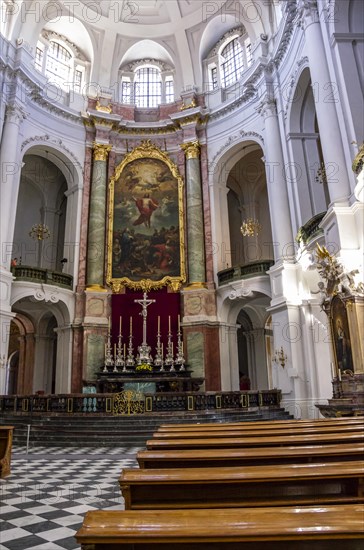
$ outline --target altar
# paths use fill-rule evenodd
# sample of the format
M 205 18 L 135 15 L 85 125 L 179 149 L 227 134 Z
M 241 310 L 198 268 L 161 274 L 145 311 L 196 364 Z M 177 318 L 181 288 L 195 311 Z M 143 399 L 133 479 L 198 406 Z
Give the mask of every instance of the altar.
M 148 374 L 128 373 L 123 374 L 110 372 L 107 373 L 101 372 L 97 378 L 96 387 L 98 393 L 118 393 L 127 389 L 131 389 L 138 392 L 147 393 L 170 392 L 184 392 L 199 391 L 200 387 L 204 383 L 204 378 L 195 378 L 191 377 L 191 373 L 187 371 L 179 372 L 156 372 Z
M 152 348 L 147 341 L 147 329 L 148 307 L 156 301 L 149 299 L 145 291 L 142 299 L 137 299 L 133 301 L 141 306 L 142 328 L 142 341 L 136 348 L 136 354 L 134 350 L 133 317 L 129 321 L 129 334 L 124 337 L 122 329 L 122 317 L 119 318 L 119 334 L 113 343 L 110 322 L 105 345 L 105 354 L 103 367 L 97 375 L 96 382 L 97 393 L 118 393 L 128 390 L 150 394 L 162 392 L 198 392 L 204 381 L 204 377 L 194 378 L 186 363 L 184 351 L 182 328 L 178 314 L 177 331 L 173 334 L 171 327 L 171 317 L 168 315 L 168 329 L 164 335 L 165 342 L 161 331 L 160 315 L 157 319 L 157 326 L 152 338 L 156 338 L 155 353 L 152 355 Z

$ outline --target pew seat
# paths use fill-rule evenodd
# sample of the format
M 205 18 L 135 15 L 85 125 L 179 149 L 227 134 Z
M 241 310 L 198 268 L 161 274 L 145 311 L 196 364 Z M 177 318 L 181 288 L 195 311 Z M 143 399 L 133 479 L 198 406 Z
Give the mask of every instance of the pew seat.
M 119 479 L 119 483 L 125 502 L 125 509 L 217 508 L 257 506 L 276 506 L 300 504 L 350 503 L 364 502 L 364 465 L 361 461 L 324 463 L 278 465 L 262 467 L 257 466 L 207 468 L 152 469 L 144 470 L 127 468 L 123 470 Z
M 12 447 L 13 431 L 14 427 L 10 426 L 0 425 L 0 478 L 4 478 L 11 473 L 11 457 Z
M 137 460 L 140 468 L 144 469 L 157 468 L 174 468 L 209 467 L 255 465 L 262 465 L 300 463 L 360 460 L 364 455 L 364 444 L 360 443 L 334 445 L 330 444 L 326 445 L 319 445 L 280 447 L 269 447 L 241 449 L 237 448 L 227 449 L 199 449 L 165 450 L 161 451 L 155 450 L 142 450 L 137 453 Z
M 176 424 L 170 423 L 166 424 L 162 424 L 157 428 L 157 432 L 180 431 L 186 431 L 195 430 L 199 431 L 210 430 L 214 431 L 236 429 L 253 430 L 273 428 L 298 427 L 337 426 L 360 425 L 364 427 L 364 417 L 355 417 L 351 418 L 345 417 L 337 418 L 325 418 L 314 420 L 286 420 L 246 421 L 226 423 L 219 422 L 191 423 Z
M 277 427 L 273 426 L 265 430 L 261 429 L 257 430 L 247 430 L 236 427 L 231 429 L 219 430 L 200 430 L 180 431 L 176 430 L 166 431 L 157 431 L 153 433 L 153 439 L 188 439 L 206 437 L 263 437 L 271 435 L 275 435 L 318 434 L 320 433 L 335 434 L 358 432 L 364 434 L 364 427 L 361 423 L 357 425 L 347 425 L 332 426 L 320 425 L 313 427 L 307 427 L 303 426 L 295 427 Z
M 360 430 L 356 432 L 325 434 L 308 434 L 284 435 L 257 437 L 249 437 L 248 435 L 243 437 L 222 437 L 215 438 L 212 434 L 208 437 L 173 439 L 159 439 L 155 438 L 147 441 L 146 445 L 147 449 L 161 450 L 170 449 L 225 448 L 236 448 L 279 446 L 286 446 L 335 444 L 355 442 L 360 443 L 364 443 L 364 433 Z
M 347 550 L 362 550 L 364 537 L 363 526 L 364 507 L 360 505 L 341 505 L 339 506 L 261 508 L 197 510 L 146 510 L 112 511 L 96 510 L 87 512 L 82 526 L 75 535 L 77 541 L 84 550 L 159 550 L 287 550 L 329 550 L 343 547 Z

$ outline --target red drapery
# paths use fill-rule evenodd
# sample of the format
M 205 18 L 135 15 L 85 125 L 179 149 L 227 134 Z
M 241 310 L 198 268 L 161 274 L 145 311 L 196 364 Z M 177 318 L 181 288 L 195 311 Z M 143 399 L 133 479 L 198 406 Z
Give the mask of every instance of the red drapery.
M 160 318 L 160 323 L 161 341 L 163 344 L 165 354 L 167 343 L 167 336 L 170 317 L 171 331 L 173 336 L 174 350 L 174 356 L 177 350 L 178 315 L 180 314 L 180 293 L 169 293 L 166 289 L 162 289 L 148 292 L 148 299 L 157 300 L 147 308 L 148 313 L 147 320 L 147 342 L 151 347 L 151 353 L 154 358 L 157 338 L 158 315 Z M 143 320 L 140 314 L 142 310 L 141 304 L 135 303 L 136 299 L 143 299 L 143 291 L 133 291 L 128 289 L 125 294 L 116 294 L 112 295 L 112 311 L 111 324 L 112 344 L 117 343 L 119 334 L 120 316 L 122 320 L 122 329 L 123 343 L 128 347 L 129 332 L 130 324 L 130 317 L 132 317 L 132 327 L 134 354 L 136 355 L 138 345 L 142 344 L 142 332 Z

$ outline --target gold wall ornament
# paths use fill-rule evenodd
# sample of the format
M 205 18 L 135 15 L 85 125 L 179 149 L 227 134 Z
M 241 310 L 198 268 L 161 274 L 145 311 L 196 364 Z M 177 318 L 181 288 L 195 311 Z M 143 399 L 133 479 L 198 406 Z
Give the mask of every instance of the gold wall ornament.
M 256 236 L 261 232 L 262 228 L 261 224 L 256 220 L 252 218 L 248 218 L 248 219 L 242 221 L 242 226 L 241 224 L 240 230 L 243 236 L 245 237 L 249 237 Z
M 174 292 L 178 291 L 186 280 L 184 222 L 184 184 L 177 166 L 167 154 L 147 139 L 125 156 L 122 162 L 117 166 L 109 184 L 107 267 L 106 282 L 114 293 L 121 293 L 124 287 L 147 292 L 168 286 Z M 165 240 L 166 247 L 174 245 L 175 261 L 168 260 L 165 269 L 153 269 L 153 251 L 158 252 L 151 243 L 145 247 L 146 253 L 139 256 L 137 252 L 129 254 L 129 265 L 125 266 L 125 259 L 122 255 L 122 243 L 120 243 L 120 233 L 127 233 L 128 239 L 133 238 L 132 245 L 135 245 L 136 238 L 141 239 L 140 235 L 145 235 L 145 240 L 151 240 L 153 234 L 163 226 L 162 220 L 156 223 L 156 211 L 160 217 L 164 208 L 168 210 L 169 202 L 175 211 L 174 238 L 178 236 L 178 242 Z M 156 202 L 149 217 L 143 217 L 142 209 L 139 203 L 148 194 L 148 201 L 154 201 L 154 194 L 163 199 Z M 150 265 L 143 261 L 148 256 Z M 146 277 L 144 273 L 151 273 Z
M 42 240 L 48 239 L 51 235 L 49 228 L 45 224 L 39 223 L 38 224 L 34 224 L 29 232 L 29 235 L 32 239 L 41 241 Z
M 110 114 L 112 113 L 112 106 L 110 103 L 106 105 L 101 104 L 100 99 L 97 99 L 96 106 L 96 111 L 102 112 Z
M 200 144 L 198 140 L 194 140 L 194 141 L 187 142 L 181 144 L 181 147 L 185 154 L 187 160 L 197 158 L 201 157 L 200 156 Z
M 195 98 L 192 98 L 189 104 L 185 104 L 184 101 L 181 107 L 180 106 L 180 111 L 183 111 L 192 108 L 196 107 L 197 105 Z
M 108 155 L 109 153 L 112 149 L 112 145 L 105 144 L 101 144 L 94 142 L 93 145 L 93 157 L 94 161 L 103 161 L 103 162 L 107 161 Z

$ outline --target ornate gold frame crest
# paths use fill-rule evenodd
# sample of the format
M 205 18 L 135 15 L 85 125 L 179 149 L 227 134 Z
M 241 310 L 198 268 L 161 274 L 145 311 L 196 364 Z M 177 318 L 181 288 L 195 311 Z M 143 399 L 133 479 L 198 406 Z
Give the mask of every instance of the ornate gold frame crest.
M 127 154 L 123 160 L 115 169 L 114 175 L 110 178 L 109 187 L 108 218 L 108 232 L 107 267 L 106 282 L 111 288 L 114 293 L 120 293 L 124 287 L 147 292 L 167 286 L 174 292 L 178 291 L 186 280 L 185 250 L 184 229 L 184 208 L 183 191 L 184 187 L 183 180 L 177 166 L 169 157 L 166 153 L 152 143 L 151 140 L 145 140 L 137 147 Z M 144 278 L 140 280 L 133 280 L 128 277 L 113 277 L 113 248 L 114 226 L 115 190 L 115 185 L 128 165 L 139 159 L 156 159 L 163 162 L 168 168 L 173 177 L 177 180 L 178 206 L 179 242 L 180 272 L 178 276 L 172 276 L 166 275 L 157 281 L 150 278 Z

